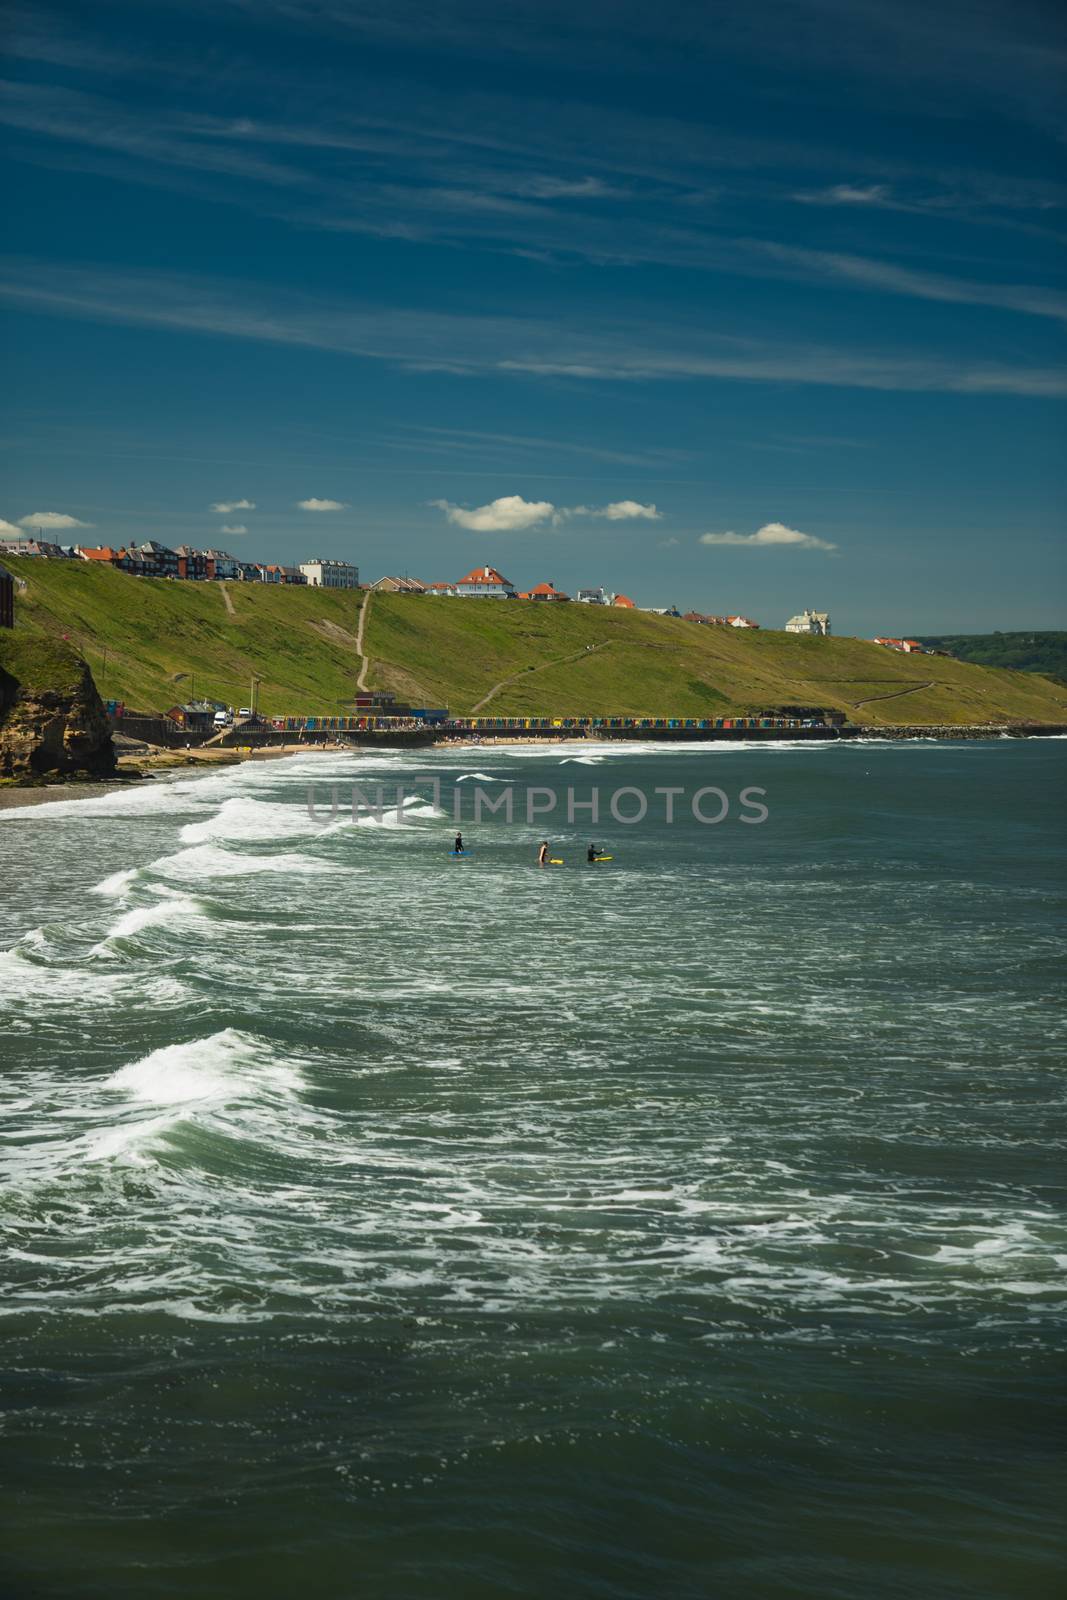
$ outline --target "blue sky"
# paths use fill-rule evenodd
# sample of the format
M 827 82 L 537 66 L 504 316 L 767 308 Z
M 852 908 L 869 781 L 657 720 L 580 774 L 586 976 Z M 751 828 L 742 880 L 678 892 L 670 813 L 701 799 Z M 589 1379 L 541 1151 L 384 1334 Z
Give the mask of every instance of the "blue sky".
M 772 627 L 806 604 L 831 611 L 837 631 L 862 633 L 1064 626 L 1064 439 L 1065 35 L 1053 4 L 831 0 L 757 0 L 752 4 L 570 0 L 96 0 L 96 4 L 16 5 L 8 28 L 3 119 L 9 202 L 0 296 L 6 366 L 2 518 L 12 526 L 40 511 L 93 526 L 61 535 L 112 544 L 136 537 L 219 545 L 255 558 L 350 557 L 370 579 L 390 570 L 441 580 L 488 559 L 522 587 L 547 578 L 566 588 L 603 583 L 646 603 L 745 613 Z

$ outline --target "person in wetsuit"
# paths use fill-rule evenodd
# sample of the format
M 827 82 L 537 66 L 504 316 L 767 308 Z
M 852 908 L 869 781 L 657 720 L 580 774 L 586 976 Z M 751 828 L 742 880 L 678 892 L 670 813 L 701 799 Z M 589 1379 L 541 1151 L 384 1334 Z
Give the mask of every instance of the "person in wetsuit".
M 587 862 L 592 863 L 597 860 L 599 853 L 599 848 L 594 844 L 590 844 L 587 851 Z
M 458 854 L 463 853 L 464 847 L 461 833 L 457 833 L 455 837 L 454 846 L 454 852 Z

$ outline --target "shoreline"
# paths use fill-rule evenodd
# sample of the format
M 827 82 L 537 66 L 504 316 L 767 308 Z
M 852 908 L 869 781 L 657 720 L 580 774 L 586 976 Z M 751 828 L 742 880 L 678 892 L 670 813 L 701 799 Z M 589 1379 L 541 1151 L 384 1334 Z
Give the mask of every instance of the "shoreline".
M 74 779 L 29 786 L 0 784 L 0 812 L 28 808 L 61 801 L 97 798 L 126 789 L 135 790 L 141 781 L 165 782 L 207 773 L 214 768 L 308 754 L 368 753 L 407 746 L 394 746 L 385 741 L 369 740 L 362 743 L 301 743 L 228 749 L 166 751 L 154 748 L 145 756 L 128 754 L 119 757 L 118 768 L 126 767 L 128 775 L 102 779 Z M 971 725 L 916 725 L 857 727 L 837 730 L 834 738 L 810 742 L 821 744 L 863 741 L 896 742 L 972 742 L 1067 737 L 1067 725 Z M 698 741 L 655 737 L 656 730 L 648 730 L 643 737 L 614 741 L 561 732 L 529 740 L 492 734 L 444 737 L 428 748 L 475 750 L 479 748 L 553 747 L 578 744 L 592 750 L 602 743 L 658 743 L 668 748 Z M 699 741 L 711 743 L 750 742 L 755 745 L 790 742 L 787 733 L 776 739 Z
M 61 801 L 96 798 L 121 791 L 135 792 L 143 782 L 166 782 L 207 773 L 214 768 L 239 765 L 245 762 L 275 759 L 305 753 L 310 749 L 337 754 L 337 746 L 284 745 L 242 750 L 210 750 L 153 751 L 146 755 L 123 755 L 118 758 L 116 776 L 109 778 L 77 778 L 30 785 L 0 784 L 0 811 L 28 808 Z

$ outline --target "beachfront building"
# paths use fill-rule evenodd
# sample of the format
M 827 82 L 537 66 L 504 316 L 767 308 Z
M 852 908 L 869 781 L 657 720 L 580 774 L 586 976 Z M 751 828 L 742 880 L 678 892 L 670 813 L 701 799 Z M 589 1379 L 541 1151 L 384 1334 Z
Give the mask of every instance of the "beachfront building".
M 461 597 L 514 599 L 516 593 L 514 585 L 491 566 L 484 565 L 476 568 L 455 583 L 452 589 L 453 593 Z
M 571 597 L 564 592 L 557 590 L 551 582 L 543 582 L 520 594 L 519 598 L 523 600 L 558 602 L 569 601 Z
M 604 605 L 608 603 L 603 587 L 596 588 L 585 588 L 579 589 L 575 598 L 578 603 Z
M 359 589 L 358 567 L 340 560 L 319 558 L 313 558 L 308 561 L 300 564 L 299 570 L 303 575 L 309 586 L 339 589 Z
M 785 624 L 785 631 L 797 634 L 817 635 L 827 637 L 831 634 L 830 618 L 828 613 L 819 613 L 813 610 L 806 610 L 802 613 L 794 616 Z
M 630 598 L 622 594 L 613 594 L 609 602 L 612 606 L 625 609 L 636 609 L 635 602 Z
M 729 626 L 741 629 L 758 629 L 760 625 L 756 622 L 739 615 L 737 616 L 731 616 L 726 619 Z
M 427 585 L 425 589 L 426 594 L 433 596 L 455 597 L 457 593 L 456 584 L 439 581 L 434 581 Z
M 412 593 L 423 594 L 427 592 L 427 585 L 416 579 L 404 576 L 385 575 L 370 585 L 370 589 L 375 592 L 404 593 Z

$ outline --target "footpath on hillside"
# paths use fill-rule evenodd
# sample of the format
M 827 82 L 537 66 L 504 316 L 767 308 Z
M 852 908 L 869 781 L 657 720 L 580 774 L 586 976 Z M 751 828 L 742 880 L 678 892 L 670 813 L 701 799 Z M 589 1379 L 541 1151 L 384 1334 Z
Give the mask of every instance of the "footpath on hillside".
M 581 651 L 535 666 L 528 666 L 500 681 L 479 701 L 471 709 L 470 715 L 475 715 L 480 711 L 506 686 L 530 674 L 542 672 L 554 667 L 585 658 L 589 655 L 611 647 L 611 640 L 597 644 L 583 647 Z

